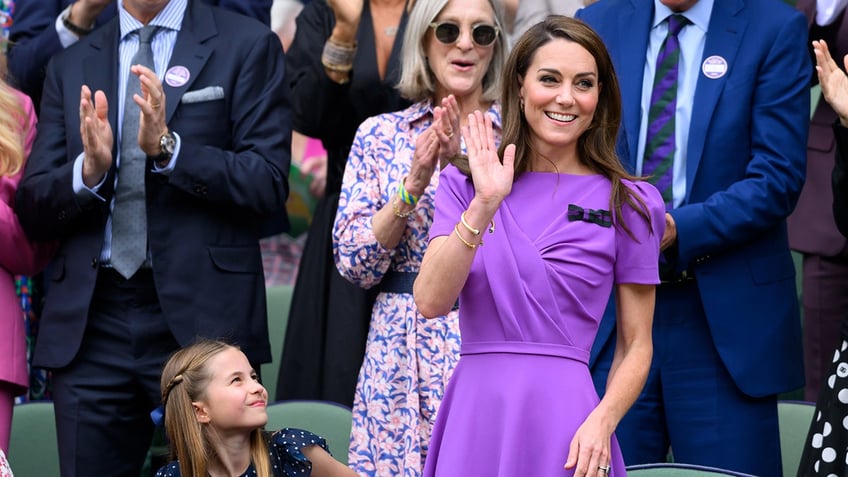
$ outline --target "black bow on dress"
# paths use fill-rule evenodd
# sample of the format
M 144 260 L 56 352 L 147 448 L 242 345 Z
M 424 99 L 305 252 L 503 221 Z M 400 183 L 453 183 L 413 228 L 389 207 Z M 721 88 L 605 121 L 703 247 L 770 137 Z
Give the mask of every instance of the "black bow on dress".
M 586 209 L 574 204 L 568 204 L 568 221 L 575 221 L 579 220 L 597 224 L 603 227 L 612 227 L 611 213 L 607 210 L 601 209 Z

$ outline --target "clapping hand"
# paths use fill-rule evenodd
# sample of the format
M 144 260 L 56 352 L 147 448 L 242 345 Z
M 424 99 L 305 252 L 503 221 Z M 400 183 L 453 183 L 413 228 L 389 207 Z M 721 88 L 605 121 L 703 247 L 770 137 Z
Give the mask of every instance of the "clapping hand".
M 492 210 L 497 209 L 504 198 L 510 193 L 513 181 L 515 151 L 515 147 L 512 143 L 505 148 L 502 163 L 498 156 L 493 125 L 490 117 L 477 110 L 468 116 L 468 125 L 462 128 L 465 141 L 469 164 L 475 189 L 475 199 L 480 201 Z
M 84 152 L 83 165 L 83 180 L 87 187 L 92 187 L 99 182 L 111 166 L 112 160 L 113 133 L 108 118 L 108 101 L 103 91 L 98 91 L 93 95 L 88 86 L 83 85 L 81 91 L 80 108 L 79 112 L 80 120 L 80 134 Z
M 442 99 L 441 106 L 434 107 L 434 120 L 433 127 L 439 140 L 439 162 L 442 167 L 448 163 L 452 157 L 460 153 L 460 134 L 458 134 L 460 127 L 460 109 L 454 96 L 452 94 Z
M 830 54 L 825 41 L 823 40 L 812 41 L 816 62 L 816 70 L 824 98 L 833 108 L 838 115 L 841 123 L 843 127 L 848 127 L 848 78 L 843 70 L 841 70 Z M 848 55 L 842 60 L 848 68 Z

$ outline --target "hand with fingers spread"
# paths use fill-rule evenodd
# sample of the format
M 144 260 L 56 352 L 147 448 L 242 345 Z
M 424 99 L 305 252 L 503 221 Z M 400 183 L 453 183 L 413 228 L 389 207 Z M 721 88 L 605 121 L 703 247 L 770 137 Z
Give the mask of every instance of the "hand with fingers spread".
M 80 133 L 84 150 L 83 169 L 83 180 L 87 187 L 92 187 L 100 181 L 112 165 L 112 159 L 113 133 L 108 118 L 108 102 L 104 93 L 98 90 L 92 99 L 91 90 L 83 84 L 81 91 L 81 96 L 79 113 L 80 119 Z
M 138 142 L 141 149 L 149 156 L 157 156 L 160 152 L 159 138 L 168 130 L 165 118 L 165 103 L 166 99 L 162 85 L 155 72 L 143 65 L 133 65 L 130 72 L 139 76 L 142 96 L 137 94 L 133 96 L 134 101 L 139 105 L 141 112 L 139 127 Z
M 843 127 L 848 127 L 848 77 L 844 71 L 840 68 L 832 57 L 828 49 L 827 43 L 823 40 L 812 41 L 816 62 L 816 70 L 824 99 L 829 103 L 837 114 Z M 848 67 L 848 54 L 843 60 L 844 64 Z
M 491 117 L 486 116 L 478 110 L 468 116 L 468 123 L 463 130 L 470 167 L 475 189 L 475 199 L 489 206 L 493 213 L 504 199 L 510 192 L 513 184 L 515 145 L 510 145 L 505 148 L 503 162 L 499 159 Z
M 440 139 L 437 133 L 438 126 L 434 123 L 431 127 L 424 131 L 416 140 L 416 145 L 410 172 L 407 176 L 404 185 L 405 189 L 412 195 L 418 197 L 422 195 L 429 184 L 433 173 L 438 165 L 439 152 L 440 148 Z

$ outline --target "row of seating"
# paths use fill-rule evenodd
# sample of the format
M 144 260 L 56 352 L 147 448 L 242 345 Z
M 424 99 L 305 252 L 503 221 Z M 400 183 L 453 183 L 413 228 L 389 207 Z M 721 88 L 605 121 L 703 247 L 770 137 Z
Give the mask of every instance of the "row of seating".
M 55 425 L 53 414 L 53 405 L 49 402 L 34 402 L 15 406 L 9 455 L 10 462 L 17 477 L 39 477 L 59 475 Z M 326 438 L 331 452 L 340 462 L 347 463 L 347 452 L 351 423 L 351 409 L 337 404 L 317 401 L 285 401 L 273 403 L 267 407 L 269 418 L 267 429 L 290 427 L 307 429 Z M 784 476 L 791 476 L 796 472 L 814 410 L 813 404 L 808 402 L 783 400 L 778 403 Z M 274 362 L 262 365 L 262 377 L 271 401 L 275 401 L 276 382 L 292 291 L 291 286 L 277 286 L 268 288 L 269 330 Z M 628 475 L 638 477 L 744 475 L 721 470 L 675 463 L 663 463 L 628 467 Z
M 59 468 L 53 407 L 52 402 L 34 402 L 19 405 L 15 407 L 9 457 L 16 476 L 21 477 L 59 476 Z M 266 428 L 275 430 L 285 427 L 291 427 L 307 429 L 324 437 L 334 457 L 342 463 L 347 463 L 347 452 L 351 423 L 351 409 L 334 403 L 315 401 L 285 401 L 269 405 L 267 409 L 269 418 Z M 814 407 L 811 403 L 799 401 L 781 401 L 778 406 L 779 412 L 784 476 L 790 476 L 796 473 L 810 423 L 813 417 Z M 744 474 L 712 468 L 676 463 L 660 463 L 628 467 L 628 474 L 632 477 L 673 477 L 746 476 Z
M 50 477 L 59 475 L 59 463 L 53 403 L 48 401 L 18 404 L 14 410 L 11 438 L 8 458 L 16 477 Z M 351 409 L 335 403 L 319 401 L 284 401 L 267 406 L 268 422 L 265 428 L 273 430 L 289 427 L 309 430 L 325 438 L 332 455 L 342 463 L 347 464 L 347 453 L 351 424 Z

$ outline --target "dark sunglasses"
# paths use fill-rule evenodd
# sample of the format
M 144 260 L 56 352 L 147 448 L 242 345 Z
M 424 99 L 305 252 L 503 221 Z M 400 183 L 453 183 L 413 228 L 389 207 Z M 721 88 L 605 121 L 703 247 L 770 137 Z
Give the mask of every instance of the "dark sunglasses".
M 434 31 L 436 39 L 441 43 L 449 45 L 454 44 L 458 39 L 461 31 L 460 26 L 454 23 L 445 21 L 447 22 L 434 22 L 429 25 Z M 496 40 L 500 30 L 495 26 L 484 24 L 472 25 L 472 41 L 479 46 L 489 46 Z

